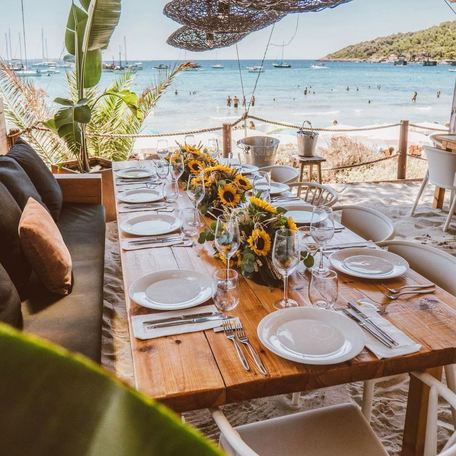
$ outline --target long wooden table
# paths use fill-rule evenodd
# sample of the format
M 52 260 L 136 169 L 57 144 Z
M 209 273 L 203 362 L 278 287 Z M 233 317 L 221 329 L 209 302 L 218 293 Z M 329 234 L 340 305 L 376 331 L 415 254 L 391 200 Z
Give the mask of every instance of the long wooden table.
M 384 295 L 384 290 L 379 282 L 360 280 L 340 274 L 338 305 L 343 306 L 348 299 L 369 298 L 376 302 L 387 304 L 387 319 L 423 346 L 419 353 L 379 361 L 367 348 L 351 361 L 329 366 L 310 366 L 287 361 L 264 349 L 256 336 L 256 328 L 261 319 L 274 310 L 273 304 L 282 294 L 282 290 L 269 288 L 244 279 L 240 280 L 241 294 L 240 305 L 231 313 L 240 317 L 253 344 L 260 354 L 271 375 L 265 377 L 255 371 L 246 372 L 239 363 L 232 345 L 222 333 L 215 333 L 211 330 L 142 341 L 131 336 L 131 341 L 136 387 L 178 412 L 210 407 L 232 402 L 278 394 L 312 390 L 325 387 L 419 370 L 427 370 L 439 377 L 443 365 L 456 362 L 456 298 L 438 287 L 433 297 L 440 301 L 430 309 L 422 305 L 420 296 L 388 302 Z M 132 251 L 122 251 L 121 255 L 127 306 L 129 317 L 153 312 L 136 304 L 129 299 L 128 288 L 134 280 L 146 273 L 174 268 L 204 271 L 210 274 L 222 264 L 204 252 L 199 258 L 195 249 L 182 247 L 172 248 L 165 247 Z M 403 455 L 422 455 L 424 438 L 423 434 L 426 416 L 427 392 L 419 383 L 411 381 L 403 448 Z M 413 283 L 427 283 L 426 279 L 411 270 L 405 277 L 389 280 L 386 286 L 395 287 Z M 335 235 L 334 243 L 360 240 L 357 235 L 347 229 Z M 291 291 L 291 296 L 304 306 L 310 305 L 306 287 L 300 291 Z M 119 226 L 123 221 L 137 214 L 118 214 Z M 119 230 L 120 240 L 126 236 Z

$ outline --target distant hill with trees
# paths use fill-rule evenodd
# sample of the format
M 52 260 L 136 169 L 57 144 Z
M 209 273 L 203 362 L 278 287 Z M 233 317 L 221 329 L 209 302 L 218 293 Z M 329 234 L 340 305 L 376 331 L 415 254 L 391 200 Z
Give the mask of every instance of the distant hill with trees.
M 405 33 L 398 33 L 348 46 L 342 49 L 330 54 L 323 59 L 328 60 L 350 60 L 373 61 L 389 61 L 394 60 L 401 56 L 405 57 L 409 61 L 422 61 L 426 59 L 430 59 L 439 61 L 456 60 L 456 21 L 448 21 L 421 31 Z

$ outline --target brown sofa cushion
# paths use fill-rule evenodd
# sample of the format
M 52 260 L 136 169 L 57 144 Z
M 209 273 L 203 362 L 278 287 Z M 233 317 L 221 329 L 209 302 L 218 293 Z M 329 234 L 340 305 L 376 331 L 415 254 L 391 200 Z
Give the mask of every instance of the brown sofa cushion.
M 22 328 L 23 320 L 22 322 L 21 303 L 19 295 L 14 285 L 6 271 L 0 263 L 0 321 L 11 325 L 19 329 Z
M 70 254 L 63 240 L 61 233 L 49 213 L 45 210 L 43 206 L 32 198 L 30 198 L 27 203 L 22 214 L 19 224 L 19 235 L 23 251 L 32 267 L 32 268 L 47 289 L 53 293 L 65 296 L 71 292 L 72 262 Z
M 49 169 L 33 148 L 26 142 L 19 138 L 7 154 L 7 156 L 17 161 L 27 174 L 41 197 L 44 203 L 49 210 L 54 220 L 58 221 L 62 207 L 63 198 L 61 189 L 57 181 Z

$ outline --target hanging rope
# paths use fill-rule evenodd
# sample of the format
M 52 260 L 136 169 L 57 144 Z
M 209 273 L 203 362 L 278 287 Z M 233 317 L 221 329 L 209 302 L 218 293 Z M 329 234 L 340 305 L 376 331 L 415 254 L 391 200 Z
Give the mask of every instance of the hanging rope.
M 448 1 L 449 0 L 443 0 L 453 13 L 456 14 L 456 11 Z
M 298 31 L 299 21 L 300 15 L 295 16 L 297 17 L 294 33 L 293 34 L 289 41 L 285 44 L 284 43 L 280 44 L 273 43 L 269 44 L 272 46 L 279 47 L 286 47 L 290 45 L 294 40 L 296 36 Z

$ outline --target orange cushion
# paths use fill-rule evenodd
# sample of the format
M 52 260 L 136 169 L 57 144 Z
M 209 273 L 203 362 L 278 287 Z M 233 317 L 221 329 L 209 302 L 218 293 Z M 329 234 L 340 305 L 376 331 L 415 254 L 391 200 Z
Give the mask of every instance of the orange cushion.
M 19 224 L 19 235 L 23 251 L 32 268 L 46 288 L 53 293 L 64 296 L 70 293 L 72 282 L 72 262 L 71 257 L 58 228 L 48 211 L 42 205 L 32 198 L 29 198 L 22 214 Z

